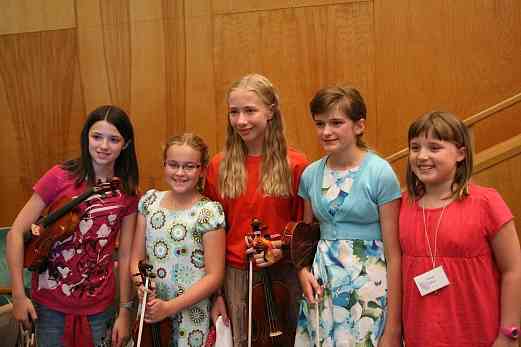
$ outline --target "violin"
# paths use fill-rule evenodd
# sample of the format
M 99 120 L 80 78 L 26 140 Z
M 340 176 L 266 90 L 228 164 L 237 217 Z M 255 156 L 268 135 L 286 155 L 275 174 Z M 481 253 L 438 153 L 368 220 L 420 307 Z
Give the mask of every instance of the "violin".
M 256 319 L 250 320 L 251 338 L 252 346 L 259 347 L 278 347 L 293 346 L 295 332 L 291 330 L 287 319 L 281 319 L 281 313 L 285 313 L 290 310 L 289 299 L 289 291 L 286 285 L 280 281 L 273 281 L 267 268 L 261 269 L 261 281 L 251 287 L 251 315 Z M 271 248 L 271 241 L 262 235 L 266 228 L 261 221 L 254 218 L 251 224 L 252 227 L 251 242 L 257 253 L 264 251 L 267 259 L 273 255 L 270 254 Z
M 107 192 L 116 191 L 120 186 L 120 179 L 115 177 L 105 182 L 99 180 L 95 186 L 91 187 L 81 195 L 73 199 L 66 196 L 61 197 L 48 206 L 45 215 L 40 218 L 35 224 L 40 227 L 40 233 L 38 236 L 34 235 L 29 231 L 25 233 L 26 239 L 24 242 L 24 266 L 32 271 L 44 272 L 47 267 L 47 262 L 49 254 L 54 244 L 59 241 L 63 241 L 72 234 L 78 225 L 82 216 L 80 211 L 78 205 L 94 194 L 100 194 L 103 198 Z
M 135 322 L 132 331 L 132 337 L 135 347 L 166 347 L 170 346 L 173 332 L 172 321 L 170 318 L 166 318 L 159 322 L 153 323 L 144 323 L 138 312 L 138 318 Z M 152 273 L 153 266 L 144 262 L 143 260 L 140 260 L 138 265 L 139 273 L 133 276 L 141 276 L 142 283 L 151 289 L 150 280 L 156 277 L 154 273 Z M 146 301 L 145 303 L 146 297 L 145 295 L 141 308 L 143 310 L 145 309 Z M 140 334 L 140 329 L 141 331 L 141 337 Z
M 284 229 L 282 236 L 283 249 L 287 249 L 291 260 L 297 271 L 304 267 L 311 266 L 313 262 L 320 237 L 320 227 L 319 223 L 313 223 L 309 224 L 302 222 L 289 222 Z

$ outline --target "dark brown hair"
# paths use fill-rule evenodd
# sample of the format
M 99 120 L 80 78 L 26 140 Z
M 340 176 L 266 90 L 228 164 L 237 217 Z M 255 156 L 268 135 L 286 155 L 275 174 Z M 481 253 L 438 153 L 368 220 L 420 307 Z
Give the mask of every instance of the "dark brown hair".
M 337 109 L 353 122 L 356 122 L 367 117 L 367 110 L 364 100 L 359 91 L 355 88 L 347 86 L 345 87 L 340 87 L 329 87 L 321 89 L 314 96 L 309 105 L 311 115 L 314 120 L 316 115 L 330 112 Z M 368 145 L 362 140 L 363 133 L 357 136 L 357 147 L 364 149 L 368 149 Z

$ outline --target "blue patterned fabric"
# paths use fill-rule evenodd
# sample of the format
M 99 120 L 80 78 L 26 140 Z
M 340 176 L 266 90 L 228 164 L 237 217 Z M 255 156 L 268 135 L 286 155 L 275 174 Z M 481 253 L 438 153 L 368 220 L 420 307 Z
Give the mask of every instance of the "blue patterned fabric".
M 224 228 L 225 224 L 224 212 L 220 204 L 204 198 L 193 205 L 190 209 L 182 210 L 170 210 L 162 207 L 160 203 L 166 192 L 150 190 L 141 199 L 137 210 L 146 217 L 146 252 L 149 263 L 153 265 L 153 270 L 157 276 L 155 280 L 158 296 L 164 300 L 169 300 L 184 293 L 205 275 L 205 263 L 203 243 L 203 235 L 209 231 Z M 173 347 L 192 347 L 203 346 L 208 334 L 210 322 L 209 312 L 210 308 L 210 300 L 206 298 L 200 302 L 180 312 L 173 317 Z
M 308 166 L 302 175 L 298 194 L 303 198 L 311 202 L 314 214 L 320 223 L 321 239 L 334 240 L 344 239 L 381 240 L 381 233 L 379 213 L 379 206 L 401 197 L 399 182 L 389 163 L 374 153 L 367 152 L 361 163 L 356 179 L 353 183 L 350 195 L 343 203 L 341 207 L 333 216 L 329 211 L 328 201 L 322 190 L 323 179 L 326 168 L 327 156 Z
M 312 347 L 316 345 L 317 329 L 321 347 L 365 347 L 376 346 L 383 330 L 387 308 L 387 288 L 386 265 L 380 227 L 379 207 L 384 204 L 400 197 L 400 191 L 397 179 L 389 164 L 375 154 L 367 152 L 359 167 L 343 171 L 333 171 L 327 167 L 327 156 L 306 168 L 299 189 L 299 195 L 311 202 L 314 214 L 320 223 L 321 235 L 312 267 L 314 277 L 323 281 L 324 295 L 319 305 L 309 305 L 305 299 L 301 299 L 295 343 L 296 347 Z

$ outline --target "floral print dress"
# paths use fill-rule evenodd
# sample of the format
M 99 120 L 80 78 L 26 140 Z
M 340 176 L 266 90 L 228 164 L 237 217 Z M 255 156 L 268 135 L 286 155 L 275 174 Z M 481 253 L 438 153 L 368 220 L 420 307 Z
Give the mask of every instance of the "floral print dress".
M 204 198 L 193 205 L 190 209 L 182 210 L 172 210 L 161 207 L 160 203 L 166 192 L 159 192 L 155 190 L 150 190 L 141 199 L 137 210 L 145 216 L 146 222 L 146 254 L 156 276 L 155 281 L 158 296 L 164 300 L 168 300 L 182 294 L 198 281 L 205 275 L 205 261 L 203 247 L 203 234 L 208 231 L 224 228 L 225 222 L 223 209 L 219 203 Z M 203 346 L 208 334 L 210 322 L 209 312 L 210 308 L 210 302 L 207 298 L 173 316 L 173 336 L 172 347 L 192 347 Z
M 323 282 L 324 296 L 318 306 L 319 335 L 320 347 L 349 347 L 376 346 L 383 331 L 387 301 L 387 289 L 386 266 L 384 255 L 383 242 L 379 240 L 320 240 L 312 267 L 315 277 Z M 345 199 L 349 199 L 351 188 L 359 172 L 359 168 L 342 171 L 334 171 L 326 167 L 322 184 L 322 192 L 328 203 L 329 213 L 334 215 L 342 205 Z M 295 346 L 304 347 L 316 345 L 317 305 L 310 305 L 303 297 L 300 306 Z

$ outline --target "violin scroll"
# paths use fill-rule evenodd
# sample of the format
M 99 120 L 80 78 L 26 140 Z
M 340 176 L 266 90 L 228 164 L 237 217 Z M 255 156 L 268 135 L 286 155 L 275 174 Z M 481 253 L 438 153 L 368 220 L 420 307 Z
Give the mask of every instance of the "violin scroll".
M 273 251 L 274 247 L 273 246 L 272 240 L 263 236 L 263 233 L 266 234 L 267 226 L 260 220 L 254 217 L 251 223 L 252 231 L 248 236 L 252 246 L 256 251 L 256 253 L 265 252 L 265 256 L 266 261 L 275 261 Z
M 172 324 L 172 320 L 168 318 L 156 323 L 148 324 L 143 322 L 140 316 L 138 316 L 132 330 L 132 338 L 137 347 L 165 347 L 169 346 L 172 338 L 173 329 Z M 143 260 L 140 260 L 138 264 L 139 273 L 132 275 L 135 276 L 141 276 L 142 284 L 145 285 L 148 281 L 148 286 L 150 289 L 150 280 L 156 277 L 155 273 L 152 272 L 153 266 L 147 263 Z M 142 304 L 142 310 L 146 309 L 144 301 Z M 141 337 L 140 334 L 140 329 L 141 331 Z

